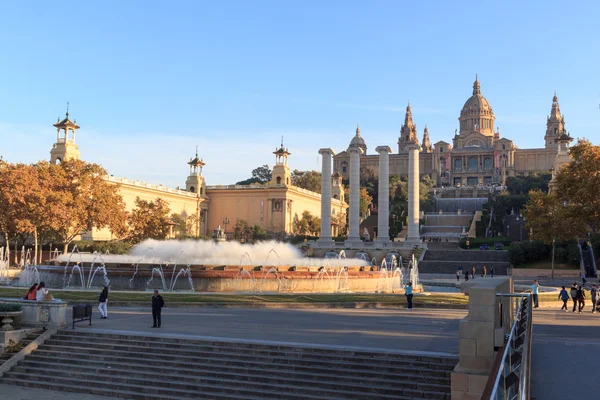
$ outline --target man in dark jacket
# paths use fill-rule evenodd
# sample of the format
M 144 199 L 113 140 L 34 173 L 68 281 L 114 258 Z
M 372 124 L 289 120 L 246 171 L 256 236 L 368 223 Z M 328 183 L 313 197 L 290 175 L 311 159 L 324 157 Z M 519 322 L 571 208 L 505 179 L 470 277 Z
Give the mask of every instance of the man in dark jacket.
M 578 290 L 576 281 L 574 282 L 571 288 L 570 292 L 572 301 L 573 301 L 573 307 L 572 312 L 575 312 L 577 308 L 577 290 Z
M 159 294 L 158 289 L 154 289 L 154 294 L 152 298 L 152 308 L 153 324 L 152 328 L 160 328 L 161 324 L 161 310 L 164 305 L 164 300 Z

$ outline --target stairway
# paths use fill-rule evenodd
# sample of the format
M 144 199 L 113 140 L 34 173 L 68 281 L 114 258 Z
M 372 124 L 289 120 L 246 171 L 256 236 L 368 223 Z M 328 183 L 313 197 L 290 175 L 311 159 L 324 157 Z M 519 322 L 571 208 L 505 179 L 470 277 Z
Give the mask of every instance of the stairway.
M 267 399 L 314 400 L 359 399 L 363 400 L 396 399 L 450 399 L 450 373 L 457 362 L 456 357 L 424 353 L 384 352 L 378 349 L 330 348 L 305 344 L 231 340 L 222 339 L 146 336 L 125 332 L 121 333 L 61 330 L 0 378 L 1 383 L 143 400 L 206 399 L 239 399 L 250 400 Z

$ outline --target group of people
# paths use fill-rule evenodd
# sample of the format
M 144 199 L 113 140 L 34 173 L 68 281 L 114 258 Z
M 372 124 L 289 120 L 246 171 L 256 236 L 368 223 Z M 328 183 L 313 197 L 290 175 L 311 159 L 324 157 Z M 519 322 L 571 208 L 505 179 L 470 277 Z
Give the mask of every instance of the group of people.
M 428 237 L 428 242 L 442 242 L 442 238 L 438 237 Z M 421 241 L 424 243 L 426 241 L 426 237 L 422 236 L 421 239 Z M 447 242 L 450 240 L 447 238 L 445 238 L 445 242 Z
M 152 301 L 152 308 L 153 324 L 150 328 L 161 328 L 161 312 L 164 305 L 164 300 L 157 289 L 155 289 L 153 294 Z M 108 286 L 104 286 L 99 296 L 98 301 L 99 303 L 98 308 L 100 312 L 101 319 L 108 319 L 108 311 L 107 307 L 108 299 Z
M 47 301 L 54 300 L 46 287 L 45 282 L 40 282 L 39 284 L 35 283 L 30 287 L 22 299 L 26 300 Z
M 471 279 L 475 279 L 475 275 L 477 274 L 477 270 L 475 266 L 473 266 L 469 271 L 468 269 L 464 271 L 464 280 L 467 281 L 469 280 L 469 274 L 471 277 Z M 458 283 L 460 280 L 461 275 L 463 274 L 463 270 L 462 266 L 459 266 L 456 272 L 456 278 Z M 488 273 L 487 267 L 484 265 L 481 271 L 481 277 L 484 277 L 483 278 L 487 277 Z M 495 270 L 493 266 L 492 266 L 489 271 L 492 278 L 494 277 Z
M 572 312 L 579 311 L 577 312 L 582 313 L 585 306 L 586 295 L 585 293 L 584 286 L 578 285 L 575 281 L 571 286 L 570 293 L 566 291 L 566 286 L 562 286 L 562 289 L 559 294 L 558 298 L 563 301 L 563 305 L 561 308 L 564 312 L 568 312 L 568 302 L 571 298 L 573 302 Z M 592 313 L 596 313 L 598 306 L 598 293 L 599 287 L 593 283 L 590 294 L 592 305 Z

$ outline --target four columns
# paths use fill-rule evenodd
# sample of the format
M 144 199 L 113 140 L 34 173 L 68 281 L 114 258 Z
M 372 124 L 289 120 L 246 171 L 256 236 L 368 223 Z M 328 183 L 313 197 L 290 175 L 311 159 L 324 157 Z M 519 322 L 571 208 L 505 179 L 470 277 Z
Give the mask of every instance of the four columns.
M 350 154 L 350 191 L 349 214 L 349 231 L 348 240 L 345 242 L 347 247 L 362 246 L 362 241 L 360 237 L 359 227 L 360 221 L 360 156 L 363 151 L 360 147 L 352 145 L 347 149 Z
M 332 182 L 331 178 L 332 174 L 332 156 L 336 153 L 330 148 L 321 148 L 318 153 L 322 155 L 322 173 L 321 196 L 321 231 L 320 238 L 318 242 L 322 247 L 330 247 L 334 246 L 334 241 L 331 236 L 331 216 Z
M 408 186 L 408 235 L 406 239 L 406 243 L 411 244 L 416 244 L 420 243 L 419 220 L 419 176 L 419 156 L 420 146 L 417 144 L 410 144 L 407 148 L 409 155 Z

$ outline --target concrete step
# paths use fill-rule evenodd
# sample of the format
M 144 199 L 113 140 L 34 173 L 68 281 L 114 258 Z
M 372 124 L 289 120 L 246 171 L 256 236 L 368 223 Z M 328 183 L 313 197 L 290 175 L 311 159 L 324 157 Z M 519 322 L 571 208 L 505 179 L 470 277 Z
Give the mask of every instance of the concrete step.
M 324 361 L 349 361 L 357 363 L 368 363 L 376 360 L 379 365 L 391 365 L 398 362 L 404 363 L 409 362 L 414 366 L 438 364 L 450 368 L 456 364 L 453 359 L 448 360 L 444 359 L 414 360 L 408 356 L 400 360 L 385 358 L 385 355 L 379 354 L 364 357 L 352 355 L 345 356 L 337 354 L 299 354 L 291 350 L 265 350 L 245 349 L 241 350 L 225 348 L 195 347 L 189 346 L 186 350 L 182 347 L 173 349 L 166 346 L 158 347 L 133 344 L 119 342 L 115 343 L 92 343 L 88 346 L 78 343 L 48 340 L 39 349 L 61 349 L 65 351 L 70 351 L 81 348 L 84 352 L 89 349 L 94 349 L 105 353 L 109 351 L 134 353 L 151 351 L 154 355 L 165 355 L 169 357 L 181 356 L 188 357 L 209 357 L 217 354 L 221 358 L 232 357 L 236 359 L 255 358 L 263 358 L 276 359 L 281 358 Z
M 367 359 L 383 359 L 396 360 L 404 362 L 409 358 L 416 361 L 433 362 L 440 362 L 455 365 L 458 360 L 454 357 L 445 357 L 440 355 L 410 354 L 399 352 L 386 352 L 379 349 L 346 349 L 321 346 L 315 346 L 308 344 L 287 344 L 250 341 L 228 341 L 192 339 L 179 339 L 163 337 L 111 334 L 102 333 L 102 339 L 97 341 L 98 337 L 86 332 L 70 331 L 61 331 L 50 339 L 64 341 L 74 340 L 77 345 L 89 346 L 98 343 L 109 342 L 116 345 L 121 344 L 132 346 L 138 346 L 155 349 L 159 348 L 192 350 L 209 350 L 216 349 L 217 352 L 228 351 L 236 348 L 245 352 L 252 351 L 259 353 L 262 349 L 271 354 L 278 352 L 287 354 L 291 351 L 295 354 L 316 354 L 320 358 L 327 355 L 332 355 L 350 357 L 361 357 Z
M 252 359 L 248 360 L 224 359 L 216 356 L 211 358 L 197 359 L 191 358 L 170 360 L 151 358 L 162 365 L 170 367 L 189 367 L 190 363 L 202 363 L 210 365 L 227 367 L 231 366 L 259 368 L 264 365 L 272 366 L 282 371 L 292 371 L 302 368 L 306 368 L 330 371 L 333 363 L 325 362 L 319 363 L 301 360 L 297 362 L 286 360 L 262 360 Z M 90 354 L 82 353 L 68 353 L 61 351 L 39 349 L 29 357 L 44 356 L 48 358 L 61 358 L 70 360 L 75 363 L 81 360 L 89 360 L 108 363 L 120 363 L 130 360 L 144 364 L 148 364 L 149 357 L 143 355 L 123 353 L 116 355 L 98 352 Z M 353 371 L 360 373 L 371 370 L 397 374 L 407 373 L 412 370 L 418 370 L 425 376 L 448 376 L 452 369 L 446 368 L 434 368 L 425 365 L 418 367 L 408 364 L 404 365 L 390 366 L 374 364 L 357 364 L 339 361 L 334 363 L 336 371 L 341 370 L 348 372 Z
M 353 380 L 348 382 L 319 380 L 308 382 L 304 380 L 286 376 L 270 375 L 261 376 L 249 374 L 242 374 L 231 376 L 222 375 L 215 377 L 211 377 L 193 368 L 194 375 L 181 379 L 182 375 L 178 375 L 167 373 L 160 375 L 162 382 L 161 386 L 181 390 L 201 390 L 207 386 L 214 386 L 223 385 L 229 388 L 250 386 L 257 390 L 268 390 L 275 387 L 282 388 L 287 392 L 316 394 L 325 393 L 341 393 L 349 391 L 356 395 L 345 395 L 344 397 L 364 398 L 373 394 L 399 396 L 405 395 L 409 391 L 413 392 L 420 391 L 429 395 L 447 390 L 447 387 L 421 382 L 401 381 L 392 386 L 383 386 L 371 381 L 366 384 Z M 120 382 L 139 385 L 151 385 L 155 383 L 157 375 L 140 371 L 125 374 L 117 369 L 98 368 L 94 369 L 68 369 L 52 370 L 53 377 L 107 380 L 114 383 Z M 21 366 L 10 371 L 8 376 L 21 373 L 26 374 L 42 375 L 47 374 L 48 369 Z
M 167 396 L 175 396 L 185 398 L 198 398 L 198 394 L 225 395 L 246 395 L 253 398 L 272 399 L 279 399 L 284 398 L 292 400 L 311 399 L 363 399 L 367 400 L 424 398 L 429 399 L 446 399 L 446 394 L 419 390 L 407 389 L 402 390 L 402 394 L 358 393 L 347 390 L 316 390 L 306 386 L 296 388 L 288 385 L 272 384 L 262 385 L 254 383 L 232 386 L 230 382 L 225 382 L 213 384 L 205 383 L 198 385 L 193 385 L 188 383 L 171 382 L 165 381 L 164 377 L 160 376 L 148 381 L 127 377 L 117 377 L 111 376 L 109 380 L 100 373 L 94 374 L 79 374 L 71 376 L 59 376 L 57 371 L 46 371 L 42 374 L 34 373 L 20 373 L 10 371 L 6 373 L 6 378 L 23 380 L 28 379 L 60 385 L 65 384 L 87 385 L 89 387 L 100 387 L 117 391 L 124 389 L 129 390 L 134 389 L 142 394 L 157 394 Z
M 259 363 L 255 368 L 232 366 L 226 366 L 204 363 L 195 363 L 193 370 L 206 376 L 221 376 L 249 374 L 249 371 L 262 376 L 271 374 L 275 375 L 285 373 L 308 381 L 328 379 L 337 380 L 341 372 L 346 377 L 355 377 L 359 382 L 375 381 L 381 385 L 394 385 L 403 380 L 408 380 L 412 382 L 426 382 L 438 385 L 450 385 L 450 375 L 439 371 L 431 371 L 436 374 L 429 373 L 424 369 L 417 369 L 408 367 L 400 373 L 394 373 L 381 370 L 335 370 L 309 367 L 290 370 L 284 370 Z M 159 374 L 164 373 L 164 367 L 138 363 L 125 362 L 113 363 L 97 361 L 83 361 L 75 362 L 69 359 L 36 356 L 36 359 L 29 358 L 21 362 L 18 367 L 49 368 L 49 367 L 67 369 L 77 368 L 84 369 L 90 368 L 96 370 L 99 363 L 106 367 L 110 366 L 112 370 L 118 370 L 128 374 L 134 371 L 142 370 Z M 181 368 L 169 366 L 169 374 L 186 374 L 190 368 Z

